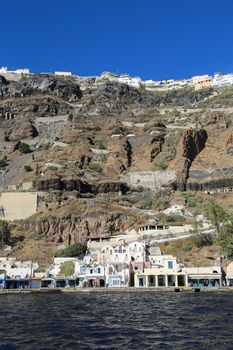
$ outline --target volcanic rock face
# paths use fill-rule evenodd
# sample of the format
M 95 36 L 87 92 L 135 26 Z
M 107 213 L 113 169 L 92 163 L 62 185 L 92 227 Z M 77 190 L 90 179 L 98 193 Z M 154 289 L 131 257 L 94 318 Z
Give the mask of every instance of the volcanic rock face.
M 76 191 L 80 194 L 90 193 L 91 194 L 105 193 L 118 192 L 125 193 L 129 190 L 126 184 L 121 182 L 107 182 L 92 184 L 83 181 L 77 178 L 69 179 L 64 179 L 59 177 L 55 177 L 44 180 L 42 179 L 34 182 L 34 186 L 37 191 L 47 191 L 51 190 L 68 191 Z
M 82 94 L 78 84 L 70 79 L 65 81 L 62 78 L 53 76 L 34 75 L 31 77 L 22 77 L 19 81 L 15 82 L 8 82 L 5 78 L 1 77 L 0 82 L 0 91 L 2 97 L 23 97 L 31 95 L 38 93 L 54 95 L 69 101 L 73 101 L 81 98 Z
M 95 212 L 95 213 L 84 216 L 82 218 L 73 214 L 68 215 L 61 217 L 54 217 L 52 216 L 44 218 L 37 222 L 37 231 L 41 234 L 45 235 L 51 239 L 56 242 L 63 242 L 66 244 L 73 244 L 77 242 L 84 243 L 90 238 L 104 237 L 108 237 L 112 235 L 112 233 L 122 230 L 123 226 L 122 220 L 120 218 L 116 219 L 110 214 L 108 215 L 101 212 Z
M 178 145 L 177 149 L 176 164 L 178 168 L 178 174 L 176 187 L 183 190 L 186 188 L 186 182 L 189 176 L 189 170 L 193 161 L 198 154 L 204 149 L 206 141 L 208 137 L 206 130 L 202 129 L 198 131 L 192 130 L 186 130 Z
M 11 129 L 7 131 L 5 135 L 5 139 L 11 141 L 15 142 L 19 141 L 23 139 L 36 137 L 38 134 L 36 129 L 33 125 L 31 121 L 26 118 L 20 118 L 20 121 L 16 122 L 16 123 Z

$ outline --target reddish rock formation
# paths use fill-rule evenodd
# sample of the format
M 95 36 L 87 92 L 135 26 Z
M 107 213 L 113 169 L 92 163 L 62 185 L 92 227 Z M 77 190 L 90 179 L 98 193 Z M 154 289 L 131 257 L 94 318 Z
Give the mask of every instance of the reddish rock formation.
M 177 181 L 174 187 L 182 190 L 186 190 L 186 182 L 189 176 L 189 170 L 193 161 L 198 154 L 204 149 L 206 141 L 208 137 L 207 132 L 203 129 L 198 131 L 192 130 L 186 130 L 183 136 L 179 142 L 177 148 L 175 163 L 176 168 L 178 171 Z
M 66 244 L 73 244 L 77 242 L 84 243 L 90 238 L 106 237 L 111 236 L 114 232 L 121 231 L 124 227 L 122 218 L 115 219 L 113 215 L 109 214 L 103 214 L 103 212 L 94 212 L 82 217 L 72 214 L 60 217 L 50 216 L 45 217 L 39 220 L 36 225 L 37 225 L 36 230 L 41 234 L 51 238 L 54 242 L 63 242 Z

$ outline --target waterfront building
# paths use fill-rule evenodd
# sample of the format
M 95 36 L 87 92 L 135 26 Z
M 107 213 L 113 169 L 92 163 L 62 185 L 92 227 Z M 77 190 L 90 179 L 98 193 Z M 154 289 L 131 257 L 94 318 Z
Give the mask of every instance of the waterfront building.
M 108 275 L 106 281 L 106 286 L 111 287 L 121 287 L 122 285 L 122 277 L 120 275 L 116 274 L 111 274 L 113 275 Z
M 51 276 L 55 276 L 53 277 L 60 275 L 61 268 L 64 263 L 68 262 L 72 262 L 74 265 L 74 274 L 78 273 L 80 264 L 81 263 L 79 259 L 72 257 L 55 257 L 52 264 L 50 266 L 48 270 L 48 275 Z
M 35 271 L 37 270 L 39 266 L 38 263 L 30 261 L 17 261 L 16 258 L 1 257 L 0 260 L 0 270 L 4 270 L 6 274 L 7 278 L 16 279 L 22 279 L 34 276 Z
M 226 269 L 226 281 L 228 286 L 233 286 L 233 261 L 229 263 Z
M 162 256 L 158 256 L 156 262 L 148 267 L 144 269 L 144 272 L 139 272 L 135 273 L 134 279 L 134 283 L 135 287 L 165 287 L 174 286 L 176 287 L 185 285 L 185 276 L 183 272 L 182 274 L 181 268 L 177 261 L 176 257 L 169 255 L 164 255 Z
M 6 271 L 4 270 L 0 270 L 0 289 L 6 288 L 5 287 L 5 283 L 6 275 Z
M 182 273 L 185 274 L 186 278 L 186 285 L 187 285 L 191 287 L 221 287 L 222 285 L 222 276 L 221 267 L 219 266 L 212 266 L 208 267 L 185 267 L 182 269 Z
M 106 275 L 105 274 L 105 267 L 101 265 L 99 265 L 95 266 L 87 267 L 87 269 L 85 275 L 85 279 L 84 281 L 88 283 L 88 286 L 92 287 L 96 286 L 103 287 L 105 286 Z

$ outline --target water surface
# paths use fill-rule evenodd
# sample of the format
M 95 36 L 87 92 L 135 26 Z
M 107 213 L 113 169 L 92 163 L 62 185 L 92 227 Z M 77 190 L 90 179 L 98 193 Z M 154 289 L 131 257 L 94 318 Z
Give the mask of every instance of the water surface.
M 233 293 L 161 293 L 155 292 L 113 294 L 108 293 L 88 294 L 80 294 L 72 293 L 68 294 L 0 295 L 0 349 L 9 350 L 14 349 L 31 350 L 66 349 L 70 350 L 109 349 L 183 349 L 206 349 L 219 350 L 233 349 Z

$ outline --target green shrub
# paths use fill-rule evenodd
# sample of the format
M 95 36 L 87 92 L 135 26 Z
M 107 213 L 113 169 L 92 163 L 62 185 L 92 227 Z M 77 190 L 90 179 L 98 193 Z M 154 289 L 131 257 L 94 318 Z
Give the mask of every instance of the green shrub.
M 143 200 L 138 203 L 137 207 L 141 209 L 152 209 L 154 202 L 152 198 L 147 198 Z
M 40 240 L 46 236 L 42 233 L 38 232 L 34 232 L 31 234 L 31 238 L 37 241 Z
M 26 166 L 28 165 L 24 166 L 24 170 L 27 172 L 31 172 L 32 170 L 31 166 Z
M 101 173 L 102 169 L 102 168 L 99 163 L 94 162 L 90 162 L 88 166 L 90 171 Z
M 184 243 L 182 246 L 182 250 L 185 252 L 188 252 L 192 250 L 192 244 L 188 243 Z
M 167 168 L 168 164 L 165 158 L 156 158 L 154 163 L 156 167 L 157 167 L 161 170 L 165 170 Z
M 85 244 L 77 243 L 66 247 L 65 249 L 59 250 L 55 252 L 55 257 L 77 257 L 81 258 L 85 255 L 87 250 L 87 245 Z
M 96 139 L 95 142 L 95 147 L 99 149 L 105 149 L 106 148 L 102 139 Z
M 24 143 L 20 143 L 19 146 L 19 151 L 23 154 L 30 153 L 31 151 L 30 146 L 28 144 Z
M 8 222 L 4 221 L 5 220 L 0 220 L 0 247 L 1 247 L 5 246 L 3 245 L 9 243 L 11 235 L 11 234 Z
M 144 192 L 148 190 L 148 189 L 140 185 L 141 186 L 137 186 L 137 188 L 135 190 L 138 192 Z
M 175 215 L 164 215 L 163 220 L 164 221 L 170 223 L 174 223 L 179 222 L 179 223 L 184 221 L 184 217 L 183 216 Z
M 71 112 L 68 116 L 68 121 L 72 122 L 71 121 L 73 120 L 73 114 Z
M 64 262 L 61 266 L 60 270 L 60 274 L 67 276 L 71 276 L 74 275 L 75 271 L 75 267 L 74 262 L 70 261 L 68 261 Z
M 39 267 L 36 272 L 39 273 L 45 273 L 46 271 L 46 269 L 42 267 Z
M 213 245 L 214 241 L 214 236 L 212 234 L 208 233 L 198 233 L 193 235 L 192 238 L 193 243 L 199 248 L 204 248 L 202 247 Z
M 218 232 L 217 238 L 217 242 L 219 245 L 221 249 L 221 253 L 228 258 L 233 258 L 233 217 L 229 217 L 231 218 L 225 223 L 221 226 Z
M 6 168 L 4 167 L 8 166 L 8 164 L 6 160 L 7 159 L 4 159 L 0 160 L 0 169 L 2 168 Z

